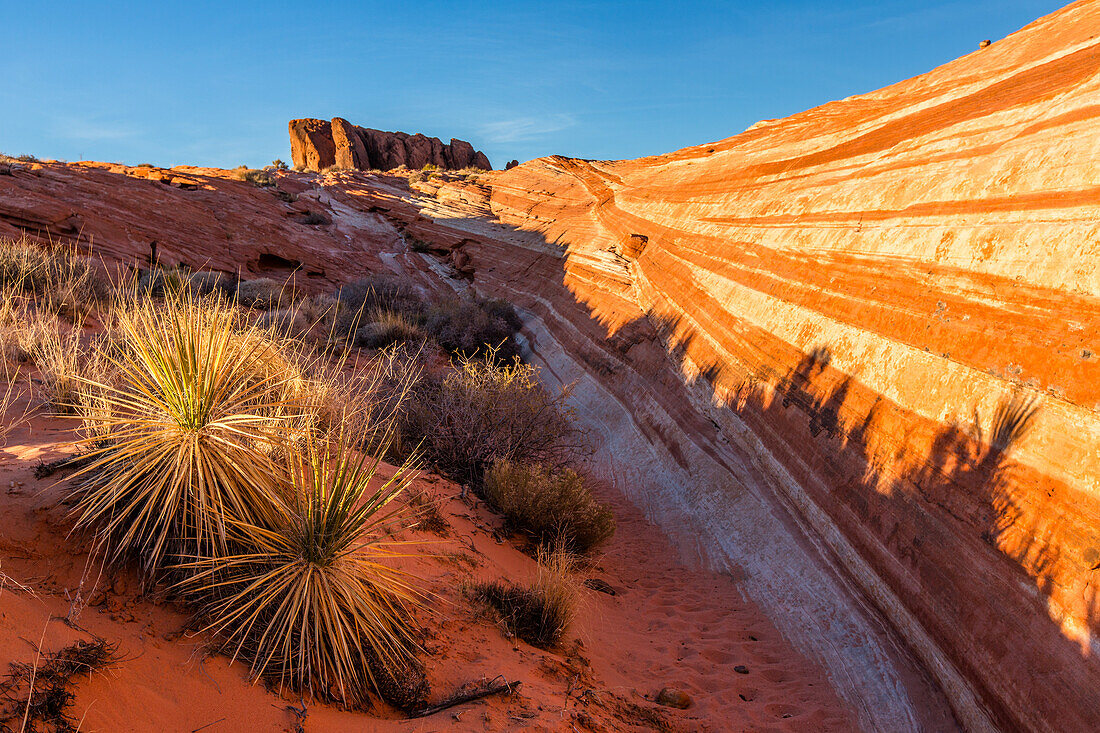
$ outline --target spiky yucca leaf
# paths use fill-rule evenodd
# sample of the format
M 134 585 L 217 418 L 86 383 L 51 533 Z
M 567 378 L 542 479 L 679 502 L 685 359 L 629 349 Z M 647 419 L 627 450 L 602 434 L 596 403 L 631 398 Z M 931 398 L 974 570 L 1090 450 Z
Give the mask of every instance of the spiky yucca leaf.
M 163 568 L 167 555 L 213 554 L 225 548 L 227 518 L 251 518 L 271 512 L 276 466 L 269 447 L 286 430 L 279 372 L 261 341 L 247 337 L 231 307 L 183 296 L 159 306 L 148 299 L 118 312 L 113 342 L 119 351 L 101 354 L 112 365 L 113 377 L 107 382 L 84 379 L 85 386 L 99 395 L 89 445 L 92 462 L 78 474 L 77 527 L 94 529 L 111 559 L 134 554 L 141 556 L 148 572 Z
M 398 555 L 394 543 L 384 539 L 391 531 L 414 524 L 415 516 L 391 504 L 412 478 L 406 467 L 374 489 L 370 487 L 379 462 L 356 449 L 356 441 L 344 432 L 325 440 L 310 433 L 302 450 L 289 450 L 289 483 L 281 493 L 286 497 L 275 523 L 233 523 L 233 542 L 241 550 L 233 556 L 196 558 L 182 567 L 191 574 L 177 586 L 199 603 L 209 621 L 206 629 L 222 637 L 226 652 L 249 659 L 253 674 L 355 707 L 369 705 L 369 691 L 380 692 L 393 703 L 395 685 L 407 688 L 397 691 L 398 703 L 413 704 L 424 684 L 415 659 L 416 644 L 409 609 L 420 604 L 423 597 L 410 576 L 386 563 Z

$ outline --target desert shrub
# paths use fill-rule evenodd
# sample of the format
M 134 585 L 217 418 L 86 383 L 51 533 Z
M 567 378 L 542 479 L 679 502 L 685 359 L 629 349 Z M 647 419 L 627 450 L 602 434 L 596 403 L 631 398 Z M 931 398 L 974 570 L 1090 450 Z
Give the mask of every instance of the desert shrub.
M 539 648 L 549 648 L 557 644 L 573 617 L 577 593 L 569 574 L 573 563 L 573 558 L 563 551 L 539 550 L 537 575 L 531 585 L 520 585 L 498 581 L 483 583 L 474 586 L 471 596 L 492 608 L 510 633 Z
M 298 307 L 306 318 L 311 324 L 327 321 L 340 305 L 339 301 L 332 295 L 327 293 L 307 295 L 299 302 Z
M 517 329 L 509 321 L 496 300 L 488 311 L 482 302 L 453 297 L 442 300 L 432 306 L 426 314 L 425 329 L 445 349 L 454 354 L 468 356 L 492 354 L 494 358 L 509 359 L 515 356 L 518 352 L 513 336 Z
M 434 359 L 431 344 L 420 342 L 393 345 L 382 350 L 372 358 L 371 367 L 365 371 L 366 376 L 355 391 L 369 395 L 366 414 L 370 449 L 379 453 L 391 462 L 398 463 L 408 460 L 420 461 L 424 427 L 410 420 L 410 407 L 422 400 L 424 395 L 436 393 L 431 388 L 425 389 L 424 384 L 439 385 L 430 375 L 429 363 Z M 381 425 L 386 425 L 385 440 L 383 444 Z
M 267 309 L 291 302 L 293 294 L 289 283 L 283 283 L 267 278 L 259 278 L 254 280 L 243 280 L 237 283 L 235 294 L 237 300 L 240 304 L 255 308 Z
M 271 162 L 271 167 L 277 170 L 287 170 L 288 168 L 286 163 L 280 159 L 276 159 Z
M 419 324 L 426 307 L 424 300 L 413 286 L 398 276 L 389 274 L 373 274 L 342 286 L 337 290 L 337 299 L 349 310 L 368 314 L 378 311 L 388 311 L 404 315 L 414 322 Z
M 199 271 L 186 273 L 187 288 L 194 297 L 203 296 L 218 292 L 231 292 L 233 288 L 233 278 L 221 272 L 213 271 Z
M 421 338 L 420 326 L 422 322 L 425 305 L 419 293 L 407 283 L 395 275 L 374 274 L 342 286 L 336 291 L 334 308 L 330 306 L 328 329 L 330 341 L 355 343 L 366 347 L 375 348 L 396 342 Z
M 439 170 L 439 166 L 431 163 L 428 163 L 423 166 L 421 170 L 426 171 L 435 171 Z
M 515 359 L 509 363 L 460 356 L 453 371 L 439 382 L 424 379 L 409 402 L 406 424 L 411 437 L 418 433 L 423 442 L 424 452 L 440 471 L 457 480 L 477 484 L 488 467 L 496 461 L 539 463 L 555 468 L 563 466 L 583 447 L 583 434 L 574 423 L 574 411 L 567 405 L 568 389 L 552 394 L 544 390 L 538 380 L 538 368 Z
M 305 313 L 298 307 L 291 306 L 264 311 L 257 320 L 257 326 L 286 338 L 304 340 L 308 333 L 311 325 Z
M 155 297 L 178 296 L 188 287 L 188 276 L 186 272 L 173 268 L 157 268 L 149 270 L 141 270 L 137 279 L 138 291 Z
M 584 476 L 571 469 L 552 471 L 537 464 L 517 464 L 502 459 L 486 472 L 482 494 L 492 506 L 503 514 L 509 526 L 530 533 L 542 545 L 563 547 L 578 554 L 588 552 L 612 536 L 616 527 L 612 511 L 593 497 Z
M 238 180 L 246 182 L 258 187 L 269 187 L 275 185 L 275 180 L 271 173 L 265 170 L 254 169 L 250 169 L 243 165 L 233 170 L 234 177 Z
M 301 223 L 306 225 L 313 226 L 327 225 L 331 223 L 328 217 L 318 212 L 312 211 L 308 211 L 300 220 Z
M 419 183 L 425 179 L 425 174 L 418 170 L 411 172 L 408 176 L 408 181 L 411 183 Z
M 222 638 L 226 651 L 249 660 L 253 674 L 320 697 L 333 698 L 353 707 L 366 707 L 373 690 L 408 710 L 422 702 L 427 687 L 414 653 L 417 649 L 408 607 L 419 603 L 419 593 L 408 576 L 386 564 L 395 553 L 387 534 L 408 525 L 411 518 L 393 502 L 409 481 L 410 473 L 404 469 L 374 489 L 371 485 L 379 462 L 356 450 L 354 436 L 345 433 L 325 442 L 310 437 L 303 449 L 288 452 L 289 470 L 276 512 L 266 523 L 235 522 L 230 528 L 236 553 L 197 557 L 184 568 L 195 573 L 179 586 L 201 606 L 209 630 Z
M 234 278 L 221 272 L 211 271 L 201 271 L 193 272 L 183 267 L 157 267 L 150 270 L 143 269 L 138 272 L 136 293 L 124 294 L 127 298 L 146 294 L 161 298 L 169 296 L 178 296 L 186 292 L 195 298 L 218 293 L 233 295 L 237 287 Z
M 81 379 L 85 385 L 108 398 L 110 410 L 84 417 L 98 423 L 89 430 L 96 438 L 86 442 L 90 464 L 76 475 L 76 528 L 93 530 L 109 560 L 136 555 L 150 574 L 164 568 L 166 558 L 224 551 L 227 527 L 233 519 L 254 517 L 268 510 L 276 466 L 270 446 L 283 434 L 283 385 L 287 368 L 276 349 L 265 344 L 263 335 L 242 325 L 232 307 L 183 297 L 159 305 L 147 299 L 116 311 L 114 331 L 105 356 L 117 372 L 112 380 Z
M 22 154 L 17 156 L 17 160 L 21 162 L 35 163 L 40 162 L 40 159 L 35 156 L 31 154 Z
M 513 333 L 518 332 L 523 327 L 523 322 L 513 305 L 506 300 L 494 298 L 486 298 L 477 301 L 480 308 L 488 315 L 492 318 L 497 318 L 504 322 L 510 328 Z

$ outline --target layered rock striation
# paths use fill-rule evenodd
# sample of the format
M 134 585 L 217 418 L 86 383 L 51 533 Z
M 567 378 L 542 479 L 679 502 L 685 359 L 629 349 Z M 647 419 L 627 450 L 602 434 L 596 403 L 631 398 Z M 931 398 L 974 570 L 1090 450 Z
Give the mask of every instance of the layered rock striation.
M 682 552 L 726 572 L 798 647 L 828 670 L 831 682 L 869 730 L 1100 730 L 1100 597 L 1100 224 L 1100 1 L 1077 2 L 988 47 L 898 85 L 755 126 L 733 138 L 636 161 L 596 162 L 551 156 L 468 181 L 410 183 L 405 176 L 279 174 L 276 190 L 257 189 L 222 172 L 194 169 L 142 170 L 100 165 L 35 165 L 0 178 L 0 235 L 22 230 L 75 240 L 114 259 L 143 263 L 153 239 L 169 261 L 230 271 L 293 273 L 306 285 L 351 279 L 368 269 L 389 269 L 430 287 L 468 288 L 514 301 L 524 313 L 527 356 L 543 365 L 547 382 L 570 383 L 578 413 L 597 442 L 593 471 L 612 481 L 678 542 Z M 294 162 L 315 169 L 367 159 L 386 146 L 350 125 L 299 120 Z
M 533 346 L 558 373 L 575 377 L 556 350 L 572 353 L 585 374 L 576 395 L 615 432 L 624 454 L 609 468 L 655 516 L 684 529 L 686 546 L 742 574 L 745 591 L 771 609 L 783 629 L 824 658 L 870 728 L 901 729 L 921 720 L 921 676 L 943 692 L 957 722 L 968 729 L 1100 730 L 1100 596 L 1100 104 L 1100 2 L 1077 2 L 1007 38 L 919 77 L 780 120 L 762 122 L 733 138 L 636 161 L 597 162 L 555 157 L 529 162 L 488 180 L 493 216 L 528 235 L 523 246 L 466 246 L 481 287 L 528 303 L 544 326 Z M 881 618 L 905 653 L 897 657 L 858 617 Z M 569 298 L 564 299 L 550 271 L 555 261 Z M 659 362 L 670 351 L 678 385 Z
M 329 121 L 310 118 L 291 120 L 289 124 L 292 158 L 295 167 L 318 172 L 331 166 L 352 170 L 391 170 L 402 166 L 419 170 L 428 164 L 442 169 L 455 170 L 466 168 L 492 169 L 487 157 L 466 141 L 452 139 L 448 145 L 435 138 L 417 134 L 410 135 L 402 132 L 387 132 L 353 125 L 343 118 L 336 117 Z

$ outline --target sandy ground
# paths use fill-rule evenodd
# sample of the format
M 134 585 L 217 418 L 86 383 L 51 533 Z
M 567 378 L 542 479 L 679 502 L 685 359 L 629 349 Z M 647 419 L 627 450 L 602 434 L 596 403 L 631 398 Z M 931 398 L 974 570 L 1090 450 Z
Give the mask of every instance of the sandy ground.
M 108 667 L 76 682 L 70 713 L 81 731 L 239 731 L 244 730 L 371 731 L 504 730 L 558 731 L 665 730 L 681 731 L 849 730 L 853 719 L 826 682 L 824 674 L 791 649 L 757 608 L 745 600 L 731 578 L 682 566 L 664 535 L 619 495 L 605 493 L 618 519 L 618 532 L 591 565 L 577 572 L 578 585 L 587 578 L 601 579 L 615 591 L 614 596 L 581 586 L 577 617 L 558 649 L 546 652 L 509 637 L 496 622 L 464 597 L 460 588 L 469 581 L 495 578 L 530 579 L 536 567 L 519 537 L 501 538 L 499 518 L 478 501 L 461 499 L 459 486 L 428 473 L 418 478 L 412 489 L 439 497 L 449 527 L 443 536 L 413 530 L 406 539 L 421 541 L 410 564 L 436 597 L 422 622 L 432 702 L 444 699 L 462 685 L 501 677 L 523 683 L 515 693 L 466 704 L 413 721 L 386 707 L 362 714 L 276 692 L 249 681 L 246 668 L 214 652 L 207 637 L 186 632 L 187 613 L 154 588 L 144 588 L 133 571 L 105 571 L 88 556 L 87 543 L 69 533 L 63 476 L 34 479 L 34 464 L 63 455 L 73 435 L 71 421 L 35 412 L 29 422 L 14 430 L 0 454 L 0 570 L 10 579 L 0 591 L 0 660 L 28 662 L 93 634 L 117 645 L 117 660 Z M 666 684 L 686 691 L 694 701 L 686 711 L 656 705 L 655 696 Z

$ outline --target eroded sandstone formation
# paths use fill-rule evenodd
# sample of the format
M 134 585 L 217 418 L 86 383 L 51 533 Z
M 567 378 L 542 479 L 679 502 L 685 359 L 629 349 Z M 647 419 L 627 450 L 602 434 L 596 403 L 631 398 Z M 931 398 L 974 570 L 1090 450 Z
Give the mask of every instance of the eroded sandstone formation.
M 419 133 L 411 135 L 401 132 L 387 132 L 353 125 L 343 118 L 336 117 L 329 121 L 308 118 L 291 120 L 289 126 L 293 166 L 316 172 L 332 166 L 352 170 L 390 170 L 403 166 L 413 169 L 420 169 L 429 164 L 445 170 L 456 170 L 467 168 L 492 169 L 487 157 L 466 141 L 451 139 L 450 144 L 444 144 L 437 138 L 425 136 Z
M 576 407 L 598 442 L 593 469 L 615 483 L 677 540 L 683 552 L 725 571 L 805 653 L 820 661 L 866 728 L 882 730 L 1100 730 L 1097 573 L 1100 569 L 1100 186 L 1100 2 L 1076 3 L 994 44 L 915 79 L 780 120 L 767 120 L 727 140 L 636 161 L 595 162 L 552 156 L 469 181 L 408 183 L 404 176 L 278 174 L 277 190 L 257 189 L 223 171 L 136 169 L 98 164 L 32 165 L 0 179 L 0 235 L 23 230 L 75 240 L 117 260 L 142 262 L 153 239 L 167 261 L 255 274 L 294 273 L 304 285 L 352 279 L 367 269 L 391 269 L 429 287 L 462 287 L 456 268 L 482 293 L 507 298 L 523 308 L 528 357 L 543 364 L 546 380 L 572 384 Z M 337 163 L 333 123 L 303 122 L 297 150 L 311 169 Z M 339 124 L 348 161 L 397 144 Z
M 909 730 L 905 709 L 921 714 L 910 663 L 890 657 L 889 642 L 856 640 L 861 625 L 826 580 L 830 574 L 856 589 L 857 604 L 880 618 L 947 698 L 957 721 L 969 729 L 1100 730 L 1100 596 L 1100 116 L 1100 2 L 1078 2 L 1004 39 L 922 76 L 784 119 L 763 122 L 732 138 L 638 161 L 596 162 L 554 157 L 527 163 L 490 179 L 492 214 L 528 235 L 523 248 L 492 243 L 467 248 L 482 288 L 529 303 L 544 325 L 532 347 L 567 380 L 578 376 L 555 351 L 561 346 L 584 365 L 580 397 L 605 425 L 618 425 L 621 454 L 609 469 L 669 526 L 679 522 L 714 563 L 736 565 L 748 594 L 770 606 L 787 632 L 828 659 L 839 683 L 869 664 L 901 694 L 860 681 L 848 698 L 863 708 L 867 725 Z M 686 379 L 674 387 L 652 344 L 659 336 Z M 547 261 L 555 261 L 575 305 L 558 297 Z M 824 573 L 807 566 L 805 556 L 817 556 Z

